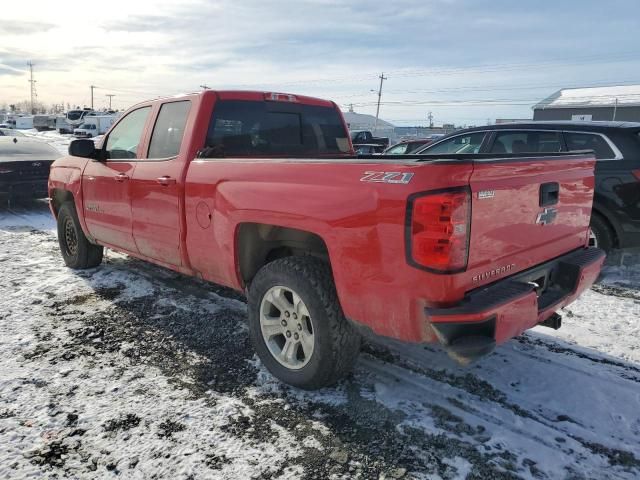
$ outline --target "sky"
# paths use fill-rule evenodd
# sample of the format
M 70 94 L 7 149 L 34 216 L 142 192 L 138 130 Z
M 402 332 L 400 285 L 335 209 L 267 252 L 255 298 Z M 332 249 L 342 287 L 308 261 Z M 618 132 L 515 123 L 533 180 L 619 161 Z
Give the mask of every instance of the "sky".
M 90 85 L 94 85 L 94 107 L 108 106 L 108 94 L 112 94 L 113 108 L 126 108 L 141 100 L 199 90 L 203 85 L 218 89 L 251 89 L 303 94 L 334 100 L 346 111 L 351 103 L 355 112 L 375 114 L 381 72 L 385 72 L 379 117 L 398 125 L 425 125 L 430 111 L 435 124 L 480 125 L 499 118 L 531 118 L 533 105 L 563 87 L 640 84 L 640 51 L 637 47 L 637 33 L 640 22 L 640 3 L 636 0 L 537 0 L 521 1 L 499 0 L 290 1 L 274 0 L 121 0 L 68 4 L 46 0 L 25 0 L 4 5 L 0 26 L 0 105 L 29 99 L 28 62 L 33 61 L 38 101 L 86 106 L 90 105 Z

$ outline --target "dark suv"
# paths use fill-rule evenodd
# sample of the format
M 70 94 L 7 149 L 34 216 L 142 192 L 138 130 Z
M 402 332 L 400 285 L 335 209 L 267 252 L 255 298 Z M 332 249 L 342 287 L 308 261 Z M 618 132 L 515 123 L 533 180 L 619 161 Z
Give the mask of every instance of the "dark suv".
M 596 184 L 591 222 L 592 234 L 592 243 L 607 251 L 616 248 L 640 247 L 640 123 L 626 122 L 587 122 L 569 121 L 539 122 L 501 124 L 460 130 L 415 152 L 422 154 L 468 153 L 528 153 L 535 154 L 589 149 L 595 152 L 597 159 L 595 172 Z

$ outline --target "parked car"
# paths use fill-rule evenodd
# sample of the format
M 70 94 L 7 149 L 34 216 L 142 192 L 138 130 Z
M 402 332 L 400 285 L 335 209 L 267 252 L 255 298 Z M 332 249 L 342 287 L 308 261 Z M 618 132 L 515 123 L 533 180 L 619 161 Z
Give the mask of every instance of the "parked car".
M 0 127 L 0 136 L 22 137 L 25 137 L 24 133 L 21 132 L 13 129 L 5 128 Z
M 67 120 L 66 115 L 59 115 L 56 117 L 55 126 L 56 130 L 61 134 L 72 134 L 75 126 L 70 124 Z
M 419 139 L 405 140 L 398 143 L 386 149 L 383 153 L 386 155 L 391 155 L 408 154 L 412 153 L 428 144 L 433 140 L 424 138 L 425 139 Z
M 0 195 L 3 199 L 30 198 L 42 198 L 47 196 L 47 181 L 49 174 L 49 169 L 54 160 L 62 156 L 56 149 L 43 142 L 25 137 L 11 136 L 1 136 L 0 141 Z
M 171 269 L 242 291 L 248 296 L 249 336 L 262 362 L 280 380 L 309 390 L 333 383 L 350 369 L 360 349 L 361 333 L 370 332 L 410 342 L 440 342 L 452 356 L 464 364 L 491 352 L 497 345 L 539 324 L 559 328 L 561 318 L 554 312 L 570 303 L 596 280 L 604 257 L 602 250 L 587 247 L 595 157 L 590 153 L 527 155 L 487 155 L 483 159 L 452 155 L 437 159 L 396 156 L 355 157 L 340 109 L 332 102 L 284 93 L 210 91 L 143 102 L 129 109 L 107 133 L 99 147 L 86 138 L 71 141 L 69 155 L 54 162 L 49 179 L 50 206 L 57 221 L 61 256 L 70 268 L 97 267 L 101 262 L 105 246 Z
M 526 153 L 565 152 L 575 150 L 594 150 L 597 160 L 595 171 L 595 190 L 591 223 L 591 243 L 609 252 L 613 248 L 640 247 L 640 123 L 595 121 L 591 122 L 571 121 L 539 122 L 502 124 L 461 130 L 416 152 L 430 155 L 446 153 Z
M 375 137 L 371 131 L 352 131 L 351 134 L 351 140 L 354 145 L 359 144 L 376 144 L 380 145 L 384 148 L 388 147 L 390 142 L 388 137 Z

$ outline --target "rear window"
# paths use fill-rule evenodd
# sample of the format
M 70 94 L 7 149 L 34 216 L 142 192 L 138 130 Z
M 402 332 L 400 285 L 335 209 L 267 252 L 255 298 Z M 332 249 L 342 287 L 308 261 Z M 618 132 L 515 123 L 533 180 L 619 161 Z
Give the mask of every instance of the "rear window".
M 223 100 L 216 103 L 207 136 L 207 144 L 215 153 L 207 156 L 307 156 L 340 154 L 349 153 L 349 144 L 343 124 L 338 113 L 334 108 L 281 102 L 265 102 L 230 100 Z
M 567 147 L 568 150 L 594 150 L 597 159 L 614 159 L 616 155 L 603 137 L 595 134 L 566 132 L 564 134 Z

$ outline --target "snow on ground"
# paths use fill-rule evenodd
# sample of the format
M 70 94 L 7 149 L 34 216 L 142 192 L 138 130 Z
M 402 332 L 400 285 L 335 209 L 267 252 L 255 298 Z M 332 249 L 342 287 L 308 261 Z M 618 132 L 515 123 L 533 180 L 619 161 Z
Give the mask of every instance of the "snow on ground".
M 268 374 L 251 352 L 244 322 L 246 308 L 242 295 L 110 252 L 101 268 L 76 273 L 64 267 L 58 252 L 54 224 L 43 203 L 0 211 L 0 478 L 198 478 L 341 478 L 508 479 L 512 478 L 631 479 L 640 477 L 640 352 L 636 344 L 640 318 L 640 270 L 637 259 L 626 260 L 623 267 L 608 267 L 601 283 L 564 311 L 564 326 L 558 332 L 540 327 L 498 348 L 494 354 L 467 368 L 456 367 L 437 346 L 415 346 L 383 339 L 366 345 L 353 374 L 336 387 L 307 393 L 280 384 Z

